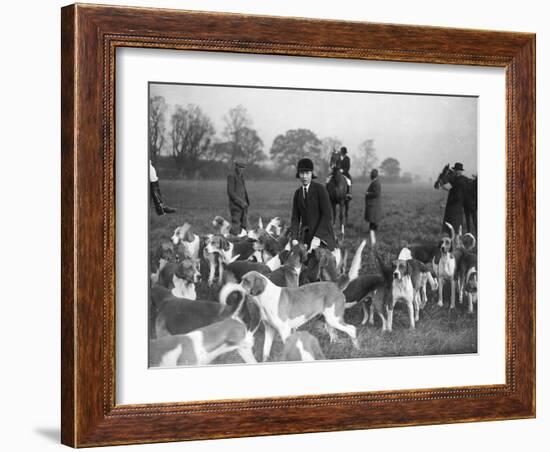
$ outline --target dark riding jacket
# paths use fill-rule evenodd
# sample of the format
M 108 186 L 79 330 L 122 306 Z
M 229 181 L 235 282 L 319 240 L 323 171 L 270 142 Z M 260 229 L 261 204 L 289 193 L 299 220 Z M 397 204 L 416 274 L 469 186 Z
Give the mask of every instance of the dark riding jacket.
M 332 210 L 328 193 L 326 189 L 323 185 L 312 181 L 307 192 L 307 200 L 303 195 L 303 187 L 298 188 L 294 194 L 291 218 L 290 232 L 293 238 L 304 241 L 309 246 L 314 236 L 322 240 L 331 251 L 335 248 L 335 243 L 334 234 L 332 226 Z
M 349 172 L 350 170 L 351 164 L 349 156 L 346 155 L 342 157 L 341 162 L 341 167 L 343 174 L 351 180 L 351 176 Z

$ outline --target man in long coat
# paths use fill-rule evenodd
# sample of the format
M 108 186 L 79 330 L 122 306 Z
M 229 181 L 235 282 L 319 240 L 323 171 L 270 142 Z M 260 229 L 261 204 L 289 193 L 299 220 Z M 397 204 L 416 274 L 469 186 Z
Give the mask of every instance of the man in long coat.
M 449 192 L 444 214 L 443 227 L 442 225 L 443 231 L 447 231 L 450 233 L 445 223 L 451 224 L 456 232 L 458 231 L 460 226 L 464 224 L 464 199 L 467 188 L 468 180 L 463 174 L 464 170 L 463 164 L 459 162 L 456 162 L 452 169 L 454 173 L 447 184 L 442 185 L 441 187 Z
M 243 171 L 246 166 L 245 162 L 237 161 L 235 163 L 234 172 L 228 175 L 227 180 L 227 192 L 229 199 L 229 207 L 232 225 L 231 230 L 231 234 L 236 235 L 242 235 L 246 234 L 248 223 L 247 215 L 248 215 L 249 200 L 243 175 Z
M 332 251 L 335 247 L 335 240 L 332 225 L 332 210 L 328 193 L 324 185 L 318 183 L 313 181 L 316 177 L 314 173 L 313 163 L 310 159 L 304 158 L 298 162 L 296 177 L 301 180 L 301 186 L 295 191 L 293 201 L 291 220 L 290 232 L 293 238 L 303 240 L 310 250 L 323 245 Z
M 381 217 L 381 184 L 378 178 L 378 169 L 373 169 L 370 174 L 371 182 L 367 190 L 365 197 L 365 219 L 369 224 L 370 243 L 373 247 L 376 243 L 376 235 Z

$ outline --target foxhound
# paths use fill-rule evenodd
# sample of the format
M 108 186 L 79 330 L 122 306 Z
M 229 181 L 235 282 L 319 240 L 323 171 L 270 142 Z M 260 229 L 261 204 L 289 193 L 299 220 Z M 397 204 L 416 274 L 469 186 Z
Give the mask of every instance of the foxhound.
M 367 307 L 367 300 L 372 299 L 372 295 L 386 283 L 381 275 L 373 274 L 363 274 L 351 281 L 344 291 L 343 290 L 346 300 L 346 309 L 350 308 L 360 303 L 363 311 L 363 318 L 360 324 L 365 325 L 370 318 L 370 324 L 372 325 L 374 321 L 374 303 L 371 302 L 370 309 L 370 317 Z
M 176 297 L 167 289 L 161 286 L 155 286 L 150 290 L 151 318 L 151 322 L 155 337 L 159 338 L 168 335 L 185 334 L 202 327 L 226 319 L 233 313 L 234 307 L 220 305 L 218 302 L 201 300 L 199 301 L 184 299 Z
M 270 221 L 265 228 L 265 231 L 272 236 L 276 238 L 281 236 L 283 231 L 283 226 L 279 218 L 275 217 L 270 220 Z
M 305 245 L 297 242 L 292 245 L 291 250 L 287 252 L 286 258 L 284 260 L 284 264 L 275 270 L 267 274 L 268 278 L 276 285 L 280 287 L 299 287 L 299 277 L 301 273 L 302 265 L 307 261 L 307 249 Z
M 263 353 L 263 361 L 268 360 L 275 331 L 279 334 L 283 342 L 299 327 L 318 315 L 322 315 L 329 326 L 344 332 L 351 338 L 354 345 L 358 349 L 357 335 L 355 327 L 344 322 L 345 298 L 341 290 L 347 285 L 347 280 L 339 285 L 331 282 L 318 282 L 295 288 L 278 287 L 265 276 L 255 271 L 245 274 L 240 284 L 236 289 L 252 296 L 258 304 L 265 327 L 265 333 Z M 222 305 L 226 302 L 220 294 L 220 302 Z
M 191 258 L 197 260 L 199 259 L 200 245 L 200 237 L 192 232 L 191 224 L 185 222 L 183 225 L 176 228 L 171 238 L 173 244 L 182 246 L 183 251 L 183 255 Z M 181 259 L 184 256 L 180 256 Z
M 153 286 L 158 283 L 160 273 L 166 264 L 171 262 L 175 262 L 175 257 L 174 248 L 172 243 L 167 241 L 163 241 L 157 248 L 150 258 L 150 269 L 152 272 L 150 276 L 151 284 Z
M 455 283 L 455 279 L 457 268 L 457 260 L 455 254 L 455 239 L 454 228 L 449 223 L 445 223 L 451 231 L 451 237 L 443 237 L 439 243 L 439 250 L 441 255 L 437 264 L 433 261 L 434 269 L 438 278 L 439 293 L 438 302 L 438 306 L 443 307 L 443 290 L 445 281 L 449 280 L 451 284 L 451 302 L 450 307 L 452 310 L 455 306 L 455 298 L 456 294 Z
M 376 311 L 382 321 L 382 330 L 392 331 L 393 325 L 393 313 L 395 305 L 399 302 L 405 303 L 408 310 L 410 328 L 414 329 L 416 324 L 419 320 L 419 313 L 421 305 L 421 297 L 420 293 L 425 279 L 429 280 L 431 276 L 429 268 L 424 264 L 416 259 L 412 259 L 410 250 L 404 247 L 400 252 L 398 258 L 392 262 L 392 270 L 386 269 L 379 256 L 375 255 L 382 269 L 383 275 L 386 280 L 385 284 L 378 286 L 372 298 L 370 322 L 373 323 L 374 313 Z M 434 284 L 436 282 L 431 278 Z M 384 310 L 386 315 L 384 319 Z
M 239 283 L 241 280 L 243 275 L 251 271 L 257 271 L 263 274 L 268 274 L 272 271 L 267 265 L 259 262 L 247 261 L 242 261 L 238 260 L 227 264 L 224 263 L 224 272 L 223 283 L 225 284 L 229 282 L 235 282 Z
M 231 224 L 227 220 L 220 216 L 217 216 L 213 219 L 212 224 L 216 233 L 223 236 L 224 237 L 228 237 L 230 234 Z
M 468 313 L 473 313 L 473 303 L 477 301 L 477 255 L 466 251 L 462 256 L 458 271 L 458 279 L 459 303 L 462 303 L 464 294 L 466 294 L 468 301 Z
M 259 316 L 257 317 L 258 321 L 252 324 L 241 317 L 242 306 L 245 300 L 244 296 L 235 312 L 229 317 L 215 323 L 204 326 L 189 333 L 170 336 L 165 336 L 150 341 L 149 352 L 149 363 L 151 367 L 170 367 L 188 365 L 206 365 L 210 363 L 220 355 L 236 350 L 246 363 L 257 363 L 253 353 L 254 334 L 259 325 Z
M 285 342 L 282 358 L 283 361 L 304 361 L 306 362 L 326 359 L 317 339 L 309 333 L 305 331 L 297 331 L 290 336 Z
M 393 261 L 392 275 L 393 277 L 391 289 L 391 302 L 387 308 L 387 329 L 392 332 L 393 316 L 393 311 L 396 303 L 401 302 L 406 303 L 409 315 L 410 328 L 415 329 L 415 323 L 419 318 L 419 307 L 414 295 L 414 288 L 412 283 L 411 274 L 412 273 L 411 254 L 409 250 L 404 247 L 400 253 L 397 260 Z
M 197 267 L 198 263 L 189 258 L 187 258 L 177 263 L 169 263 L 163 266 L 159 273 L 158 284 L 166 288 L 170 289 L 172 294 L 179 298 L 184 298 L 194 300 L 196 297 L 195 284 L 200 281 L 200 273 Z
M 258 250 L 258 242 L 254 240 L 246 238 L 233 242 L 220 235 L 213 235 L 205 246 L 206 252 L 220 255 L 226 264 L 235 260 L 246 260 Z

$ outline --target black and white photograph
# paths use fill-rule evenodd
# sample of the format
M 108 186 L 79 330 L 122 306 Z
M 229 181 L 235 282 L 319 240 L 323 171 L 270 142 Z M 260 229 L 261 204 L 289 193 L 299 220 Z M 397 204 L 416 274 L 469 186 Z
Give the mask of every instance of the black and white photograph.
M 150 368 L 213 365 L 439 355 L 476 354 L 478 350 L 478 190 L 478 98 L 474 96 L 309 89 L 289 87 L 209 85 L 153 82 L 148 85 L 148 155 L 142 158 L 148 169 L 148 237 L 149 257 L 148 356 Z

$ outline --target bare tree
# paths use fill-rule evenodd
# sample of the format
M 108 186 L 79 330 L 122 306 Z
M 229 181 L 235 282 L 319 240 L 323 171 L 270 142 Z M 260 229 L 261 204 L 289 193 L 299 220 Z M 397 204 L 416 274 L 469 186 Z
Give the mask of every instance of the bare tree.
M 374 140 L 368 139 L 359 144 L 359 150 L 361 157 L 361 173 L 362 177 L 366 177 L 372 169 L 376 167 L 378 160 L 376 154 L 376 150 L 374 146 Z
M 252 129 L 252 122 L 245 107 L 240 105 L 230 109 L 224 120 L 226 125 L 222 134 L 229 144 L 223 147 L 227 155 L 224 157 L 229 161 L 240 159 L 250 163 L 257 161 L 264 160 L 266 157 L 263 151 L 263 142 L 259 137 L 256 130 Z
M 178 105 L 171 119 L 172 130 L 171 128 L 172 153 L 178 169 L 181 173 L 185 167 L 189 172 L 196 170 L 199 159 L 206 154 L 215 131 L 211 121 L 202 111 L 197 105 L 189 104 L 186 109 Z
M 149 131 L 148 135 L 149 141 L 149 145 L 150 159 L 155 161 L 157 156 L 160 154 L 165 143 L 165 134 L 166 130 L 165 123 L 165 114 L 167 107 L 167 105 L 163 96 L 156 96 L 149 99 Z
M 263 142 L 259 137 L 255 129 L 247 127 L 243 127 L 235 133 L 236 144 L 235 149 L 236 151 L 233 156 L 234 158 L 239 158 L 250 164 L 251 163 L 259 162 L 265 160 L 266 156 L 263 151 Z

